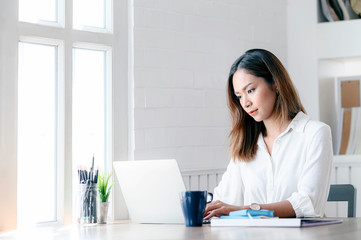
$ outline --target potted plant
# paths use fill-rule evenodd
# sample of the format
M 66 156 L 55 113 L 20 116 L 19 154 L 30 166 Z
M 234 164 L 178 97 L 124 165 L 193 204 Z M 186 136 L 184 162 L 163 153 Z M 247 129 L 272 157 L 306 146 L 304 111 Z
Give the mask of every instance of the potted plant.
M 109 183 L 112 173 L 110 173 L 108 174 L 103 172 L 99 175 L 97 185 L 98 183 L 98 189 L 100 200 L 100 216 L 99 223 L 106 223 L 107 219 L 108 207 L 109 203 L 108 200 L 111 190 L 112 187 L 114 183 Z

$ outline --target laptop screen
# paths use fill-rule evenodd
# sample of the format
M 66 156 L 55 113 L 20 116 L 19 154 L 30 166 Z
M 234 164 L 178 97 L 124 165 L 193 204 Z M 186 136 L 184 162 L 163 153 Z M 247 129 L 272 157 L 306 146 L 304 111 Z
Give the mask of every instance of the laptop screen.
M 130 218 L 132 221 L 140 223 L 184 223 L 184 219 L 180 202 L 180 192 L 186 190 L 179 167 L 175 159 L 165 159 L 163 160 L 145 160 L 123 161 L 114 162 L 113 164 L 119 184 L 127 206 Z

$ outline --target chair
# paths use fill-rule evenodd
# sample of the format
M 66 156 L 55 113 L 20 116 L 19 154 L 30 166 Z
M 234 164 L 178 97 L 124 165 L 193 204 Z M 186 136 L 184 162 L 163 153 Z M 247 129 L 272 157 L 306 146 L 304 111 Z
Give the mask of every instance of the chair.
M 353 185 L 349 184 L 332 184 L 334 185 L 330 185 L 330 193 L 329 191 L 328 201 L 347 201 L 348 203 L 348 212 L 347 216 L 350 217 L 355 217 L 356 215 L 356 190 Z

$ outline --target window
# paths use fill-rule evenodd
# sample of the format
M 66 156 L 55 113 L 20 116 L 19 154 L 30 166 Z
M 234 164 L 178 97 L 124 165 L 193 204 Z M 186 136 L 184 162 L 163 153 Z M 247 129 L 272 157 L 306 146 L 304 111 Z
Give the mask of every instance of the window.
M 110 106 L 111 86 L 109 72 L 110 50 L 100 50 L 100 45 L 98 49 L 94 49 L 75 47 L 73 50 L 73 93 L 73 135 L 73 156 L 74 168 L 81 166 L 90 167 L 91 160 L 93 155 L 95 156 L 95 165 L 103 169 L 105 165 L 104 161 L 110 153 L 106 150 L 108 145 L 107 139 L 111 134 L 109 122 L 111 105 Z
M 81 165 L 89 168 L 94 153 L 96 166 L 105 170 L 111 166 L 113 155 L 113 120 L 112 113 L 114 106 L 112 92 L 117 91 L 126 100 L 127 88 L 120 89 L 120 84 L 113 90 L 113 76 L 126 81 L 126 74 L 120 75 L 120 71 L 113 72 L 113 65 L 119 66 L 126 73 L 127 65 L 123 66 L 127 55 L 113 59 L 112 54 L 113 48 L 122 49 L 126 35 L 120 38 L 121 34 L 113 34 L 113 6 L 125 7 L 123 1 L 114 3 L 110 0 L 69 0 L 65 6 L 65 0 L 19 0 L 19 28 L 16 32 L 20 41 L 18 45 L 18 132 L 17 144 L 18 154 L 18 224 L 24 223 L 24 225 L 54 222 L 70 222 L 75 219 L 75 195 L 77 188 L 77 167 Z M 72 21 L 70 12 L 74 13 L 73 26 L 64 24 Z M 78 30 L 84 31 L 81 35 Z
M 62 18 L 60 9 L 63 9 L 60 7 L 64 4 L 63 0 L 19 0 L 19 21 L 47 25 L 52 25 L 56 26 L 57 25 L 62 24 Z
M 112 32 L 111 18 L 112 20 L 111 7 L 111 1 L 107 0 L 73 0 L 73 26 L 75 29 L 91 31 L 101 31 Z M 83 10 L 86 9 L 86 11 Z
M 57 217 L 57 204 L 56 200 L 57 184 L 57 136 L 56 129 L 58 128 L 57 123 L 58 108 L 57 95 L 57 72 L 58 68 L 57 64 L 58 46 L 31 43 L 27 42 L 19 42 L 19 49 L 18 97 L 18 198 L 19 224 L 20 225 L 38 222 L 45 222 L 56 221 Z

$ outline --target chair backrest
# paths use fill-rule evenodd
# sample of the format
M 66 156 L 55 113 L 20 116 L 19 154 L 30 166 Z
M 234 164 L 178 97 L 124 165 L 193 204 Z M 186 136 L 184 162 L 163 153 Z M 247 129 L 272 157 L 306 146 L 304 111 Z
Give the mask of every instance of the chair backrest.
M 332 184 L 334 185 L 330 185 L 330 193 L 329 191 L 328 201 L 347 201 L 348 203 L 348 212 L 347 216 L 350 217 L 355 217 L 356 215 L 356 190 L 353 185 L 349 184 Z

